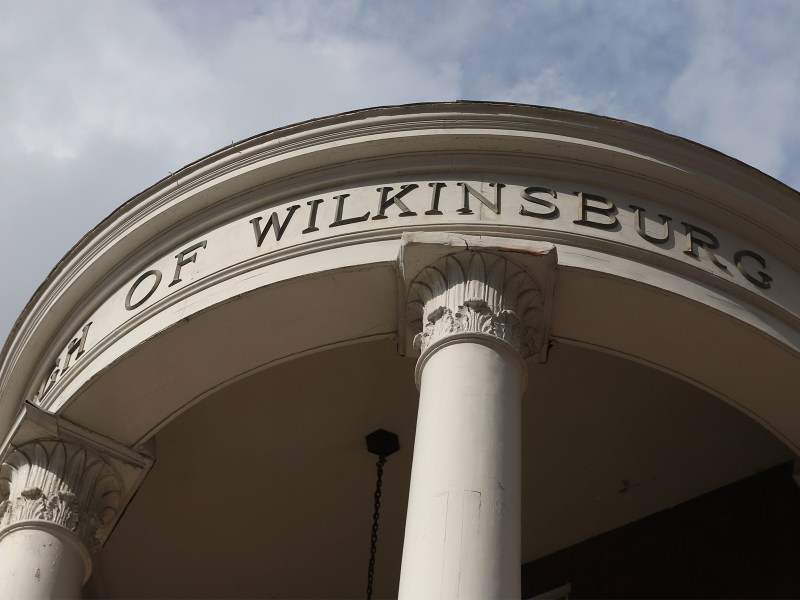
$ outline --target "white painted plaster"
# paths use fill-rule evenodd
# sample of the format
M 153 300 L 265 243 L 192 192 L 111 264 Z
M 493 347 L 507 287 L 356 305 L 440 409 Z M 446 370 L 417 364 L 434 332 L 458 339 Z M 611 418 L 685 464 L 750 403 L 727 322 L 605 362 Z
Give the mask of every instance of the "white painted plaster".
M 525 368 L 516 352 L 504 343 L 461 339 L 433 350 L 422 371 L 419 407 L 404 545 L 399 597 L 407 600 L 429 598 L 518 598 L 520 594 L 520 406 Z
M 43 522 L 32 522 L 28 521 L 5 530 L 0 537 L 0 598 L 19 600 L 68 600 L 81 598 L 81 587 L 90 575 L 91 560 L 86 549 L 74 534 L 64 528 Z

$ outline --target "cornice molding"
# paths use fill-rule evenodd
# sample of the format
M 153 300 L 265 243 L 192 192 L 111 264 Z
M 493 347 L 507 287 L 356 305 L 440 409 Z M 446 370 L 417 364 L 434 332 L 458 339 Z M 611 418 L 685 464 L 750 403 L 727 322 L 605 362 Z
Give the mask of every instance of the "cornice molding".
M 128 279 L 143 264 L 188 239 L 188 233 L 241 215 L 243 202 L 260 201 L 293 195 L 311 181 L 316 188 L 343 187 L 374 175 L 371 165 L 385 165 L 389 158 L 399 179 L 441 160 L 455 166 L 466 156 L 476 157 L 474 163 L 455 170 L 465 176 L 515 168 L 528 173 L 537 160 L 585 178 L 597 173 L 670 191 L 671 203 L 680 195 L 693 214 L 713 217 L 731 232 L 746 231 L 749 238 L 758 239 L 780 259 L 791 265 L 800 264 L 800 245 L 796 242 L 800 211 L 797 192 L 738 161 L 696 143 L 624 121 L 558 109 L 511 104 L 458 101 L 372 108 L 316 119 L 253 136 L 195 161 L 135 196 L 83 237 L 54 269 L 21 314 L 0 354 L 0 387 L 5 399 L 0 405 L 0 433 L 6 430 L 17 410 L 62 341 L 84 325 L 84 317 L 103 302 L 103 294 L 118 281 Z M 260 200 L 245 197 L 254 190 L 264 191 Z

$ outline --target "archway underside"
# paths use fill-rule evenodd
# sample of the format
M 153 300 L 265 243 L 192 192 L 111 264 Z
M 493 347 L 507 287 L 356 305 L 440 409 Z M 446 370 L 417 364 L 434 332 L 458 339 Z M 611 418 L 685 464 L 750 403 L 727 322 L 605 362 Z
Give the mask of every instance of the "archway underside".
M 309 260 L 311 273 L 243 292 L 234 288 L 222 302 L 212 289 L 207 299 L 200 293 L 171 311 L 184 316 L 158 333 L 138 340 L 135 331 L 124 338 L 124 347 L 109 346 L 110 366 L 90 377 L 59 412 L 64 419 L 133 447 L 143 443 L 180 413 L 222 387 L 274 365 L 334 347 L 371 340 L 396 337 L 398 328 L 398 287 L 394 261 L 380 259 L 396 256 L 396 241 L 365 245 L 359 252 L 343 249 L 351 258 L 372 255 L 378 261 L 321 271 Z M 794 414 L 793 377 L 800 367 L 799 354 L 752 323 L 739 320 L 740 306 L 724 312 L 698 300 L 706 289 L 698 285 L 693 298 L 604 270 L 592 270 L 570 263 L 569 254 L 562 252 L 556 277 L 550 333 L 553 341 L 593 348 L 664 371 L 718 397 L 768 429 L 796 453 L 800 447 L 800 424 Z
M 362 593 L 367 562 L 375 457 L 366 451 L 363 435 L 381 427 L 399 434 L 401 449 L 386 465 L 383 489 L 376 596 L 396 596 L 417 408 L 417 391 L 413 382 L 414 360 L 396 355 L 394 340 L 385 338 L 330 349 L 264 369 L 217 391 L 155 434 L 158 461 L 99 557 L 95 585 L 97 596 L 176 597 L 357 597 Z M 791 453 L 762 427 L 705 392 L 671 376 L 619 357 L 567 344 L 555 344 L 546 364 L 531 364 L 529 385 L 523 400 L 523 562 L 527 562 L 707 492 L 788 459 Z

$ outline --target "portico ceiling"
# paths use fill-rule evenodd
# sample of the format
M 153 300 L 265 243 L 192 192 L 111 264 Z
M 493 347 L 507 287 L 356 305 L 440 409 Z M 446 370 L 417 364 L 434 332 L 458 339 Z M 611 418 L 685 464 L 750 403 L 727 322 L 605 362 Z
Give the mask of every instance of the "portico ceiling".
M 400 435 L 401 450 L 389 459 L 385 473 L 375 597 L 393 597 L 397 591 L 418 394 L 413 382 L 414 361 L 397 355 L 394 339 L 388 338 L 329 350 L 277 365 L 223 388 L 176 419 L 156 435 L 157 463 L 99 557 L 90 587 L 97 597 L 298 597 L 359 597 L 365 588 L 374 479 L 374 457 L 365 450 L 364 435 L 381 426 Z M 647 367 L 603 353 L 565 344 L 555 345 L 546 364 L 530 364 L 530 380 L 523 402 L 523 563 L 676 504 L 789 459 L 792 454 L 767 431 L 735 409 L 687 383 Z

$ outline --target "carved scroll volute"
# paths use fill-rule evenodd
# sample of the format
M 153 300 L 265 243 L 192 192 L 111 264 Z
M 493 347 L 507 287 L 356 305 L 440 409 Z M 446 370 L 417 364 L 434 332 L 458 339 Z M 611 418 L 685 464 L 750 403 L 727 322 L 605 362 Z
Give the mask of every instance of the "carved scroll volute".
M 91 552 L 99 546 L 119 509 L 121 491 L 119 479 L 109 464 L 99 455 L 78 445 L 58 440 L 40 440 L 25 444 L 13 451 L 0 468 L 0 529 L 23 521 L 44 520 L 74 532 Z
M 510 344 L 524 357 L 536 354 L 543 342 L 543 294 L 526 270 L 499 253 L 466 250 L 445 256 L 421 271 L 410 285 L 407 306 L 412 329 L 416 334 L 413 346 L 423 354 L 431 345 L 449 336 L 471 334 L 490 336 Z

